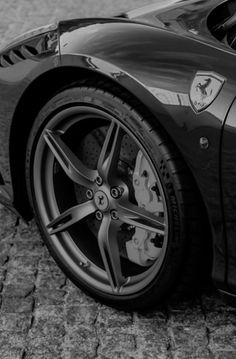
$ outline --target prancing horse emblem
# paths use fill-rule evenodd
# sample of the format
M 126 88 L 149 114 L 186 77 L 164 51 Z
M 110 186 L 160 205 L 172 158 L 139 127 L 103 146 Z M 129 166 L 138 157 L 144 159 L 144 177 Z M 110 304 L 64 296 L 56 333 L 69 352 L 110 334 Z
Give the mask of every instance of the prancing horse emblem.
M 198 90 L 197 91 L 199 90 L 201 94 L 202 99 L 204 99 L 212 94 L 213 90 L 212 88 L 208 93 L 208 88 L 212 81 L 210 78 L 207 78 L 203 84 L 202 84 L 199 82 L 197 86 L 196 86 Z
M 197 72 L 191 86 L 190 95 L 190 101 L 193 108 L 197 112 L 203 111 L 215 100 L 219 93 L 226 79 L 217 74 L 213 73 L 201 72 Z
M 94 196 L 94 200 L 97 207 L 100 211 L 106 211 L 109 207 L 109 200 L 107 196 L 103 191 L 100 190 L 96 192 Z
M 99 205 L 103 206 L 104 202 L 104 196 L 102 195 L 100 196 L 98 196 L 99 201 Z

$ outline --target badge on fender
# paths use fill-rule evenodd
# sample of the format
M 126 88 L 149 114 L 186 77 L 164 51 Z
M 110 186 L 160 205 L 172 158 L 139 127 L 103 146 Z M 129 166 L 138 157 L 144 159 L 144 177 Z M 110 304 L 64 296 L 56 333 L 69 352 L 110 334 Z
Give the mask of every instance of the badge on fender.
M 206 109 L 215 99 L 221 90 L 223 85 L 225 81 L 225 78 L 217 74 L 209 72 L 198 71 L 196 74 L 191 86 L 190 93 L 190 101 L 193 108 L 196 113 L 200 112 Z

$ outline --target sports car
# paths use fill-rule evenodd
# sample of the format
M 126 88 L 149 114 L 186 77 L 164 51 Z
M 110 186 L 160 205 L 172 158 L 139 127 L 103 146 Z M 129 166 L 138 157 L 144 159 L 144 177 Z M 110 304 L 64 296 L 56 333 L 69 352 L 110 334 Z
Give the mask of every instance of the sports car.
M 108 18 L 90 18 L 61 21 L 29 32 L 15 39 L 0 51 L 0 201 L 27 221 L 35 217 L 42 236 L 51 254 L 60 267 L 75 284 L 99 300 L 119 308 L 132 309 L 149 308 L 184 287 L 195 287 L 210 272 L 215 285 L 223 295 L 234 300 L 236 296 L 236 122 L 236 2 L 232 0 L 161 0 L 152 5 Z

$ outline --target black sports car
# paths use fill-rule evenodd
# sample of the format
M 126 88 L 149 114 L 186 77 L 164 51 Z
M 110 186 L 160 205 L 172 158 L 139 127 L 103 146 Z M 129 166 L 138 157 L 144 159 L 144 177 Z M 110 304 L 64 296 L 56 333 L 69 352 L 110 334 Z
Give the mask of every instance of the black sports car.
M 222 294 L 235 298 L 236 294 L 236 118 L 236 2 L 232 0 L 162 0 L 153 5 L 110 18 L 80 19 L 64 21 L 35 30 L 17 38 L 0 52 L 0 200 L 27 220 L 34 215 L 46 244 L 55 260 L 72 281 L 95 297 L 115 306 L 134 309 L 149 307 L 164 298 L 175 288 L 180 288 L 190 280 L 193 284 L 211 265 L 213 281 Z

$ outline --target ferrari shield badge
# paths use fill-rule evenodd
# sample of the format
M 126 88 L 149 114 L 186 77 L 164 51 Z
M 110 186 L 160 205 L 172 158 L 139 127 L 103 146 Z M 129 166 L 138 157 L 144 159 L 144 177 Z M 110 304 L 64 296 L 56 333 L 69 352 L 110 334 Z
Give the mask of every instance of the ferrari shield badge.
M 202 72 L 197 72 L 191 86 L 190 95 L 190 101 L 193 108 L 196 112 L 200 112 L 206 109 L 215 99 L 219 93 L 226 79 L 219 75 L 214 73 Z

